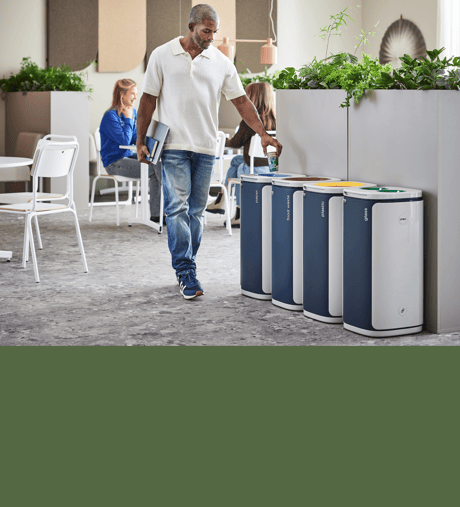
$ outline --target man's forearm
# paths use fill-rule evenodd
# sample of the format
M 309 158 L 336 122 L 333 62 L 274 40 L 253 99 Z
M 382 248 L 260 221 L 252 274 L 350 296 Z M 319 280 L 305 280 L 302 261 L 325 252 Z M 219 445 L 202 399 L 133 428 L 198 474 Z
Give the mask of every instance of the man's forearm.
M 144 140 L 150 123 L 154 112 L 156 107 L 156 103 L 157 97 L 144 93 L 141 98 L 138 111 L 137 118 L 137 142 L 144 144 Z
M 246 96 L 245 96 L 232 100 L 232 102 L 237 109 L 241 117 L 249 127 L 251 127 L 258 135 L 262 137 L 266 132 L 261 121 L 257 111 L 255 107 L 251 101 Z

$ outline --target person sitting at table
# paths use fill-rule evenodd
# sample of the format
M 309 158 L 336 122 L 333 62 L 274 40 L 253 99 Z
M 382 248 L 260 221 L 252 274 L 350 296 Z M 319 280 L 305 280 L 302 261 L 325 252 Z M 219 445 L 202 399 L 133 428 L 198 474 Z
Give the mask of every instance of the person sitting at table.
M 101 147 L 101 157 L 103 165 L 108 174 L 136 178 L 140 178 L 141 167 L 136 155 L 132 150 L 119 148 L 120 145 L 135 145 L 137 140 L 136 120 L 137 113 L 133 106 L 137 98 L 138 91 L 136 82 L 131 79 L 120 79 L 114 84 L 112 106 L 105 112 L 100 125 Z M 150 208 L 151 220 L 159 223 L 161 187 L 161 162 L 149 165 L 150 191 Z
M 246 94 L 254 105 L 258 113 L 265 130 L 276 130 L 276 118 L 273 89 L 269 83 L 265 82 L 254 82 L 247 85 L 245 89 Z M 250 173 L 250 166 L 249 147 L 255 132 L 242 120 L 239 125 L 238 130 L 233 137 L 226 140 L 226 147 L 235 148 L 243 148 L 243 155 L 237 155 L 232 158 L 231 163 L 226 176 L 226 186 L 230 178 L 240 179 L 241 175 Z M 206 207 L 208 212 L 224 214 L 225 207 L 223 192 L 219 192 L 215 202 Z M 267 158 L 254 157 L 254 174 L 268 173 L 269 170 Z M 236 209 L 235 214 L 231 221 L 232 226 L 240 226 L 240 189 L 238 184 L 236 190 Z

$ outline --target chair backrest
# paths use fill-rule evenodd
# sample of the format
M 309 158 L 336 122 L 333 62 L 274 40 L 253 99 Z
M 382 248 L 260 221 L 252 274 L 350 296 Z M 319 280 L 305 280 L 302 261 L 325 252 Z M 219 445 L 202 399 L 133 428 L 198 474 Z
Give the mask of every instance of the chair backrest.
M 73 174 L 79 149 L 78 141 L 67 141 L 61 142 L 48 139 L 41 139 L 38 143 L 34 158 L 32 170 L 33 209 L 35 209 L 37 196 L 39 178 L 46 177 L 50 178 L 61 177 L 66 177 L 66 192 L 62 199 L 68 199 L 67 207 L 73 207 Z
M 43 138 L 47 134 L 41 133 L 21 132 L 18 136 L 14 152 L 14 156 L 18 157 L 33 158 L 39 140 Z
M 38 141 L 46 135 L 42 133 L 20 132 L 17 138 L 13 156 L 33 159 L 36 149 Z M 11 168 L 6 172 L 3 171 L 1 181 L 23 181 L 28 182 L 30 179 L 30 166 L 22 166 L 20 167 Z
M 261 142 L 261 137 L 256 133 L 252 138 L 250 144 L 249 150 L 250 164 L 250 173 L 253 174 L 254 170 L 254 158 L 264 158 L 265 156 Z M 276 137 L 276 131 L 267 131 L 267 133 L 273 137 Z M 267 163 L 268 166 L 268 160 Z
M 100 131 L 99 127 L 98 127 L 95 132 L 94 138 L 95 140 L 97 155 L 97 174 L 98 176 L 102 175 L 106 175 L 108 174 L 103 166 L 100 152 L 101 150 L 101 140 Z
M 93 134 L 89 133 L 89 161 L 92 162 L 97 162 L 97 150 L 95 140 Z

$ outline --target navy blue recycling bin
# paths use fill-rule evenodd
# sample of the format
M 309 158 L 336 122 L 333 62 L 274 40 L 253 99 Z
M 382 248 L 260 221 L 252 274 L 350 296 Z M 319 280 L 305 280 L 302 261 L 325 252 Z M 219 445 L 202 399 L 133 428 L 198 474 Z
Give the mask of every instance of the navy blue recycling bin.
M 241 260 L 241 291 L 243 295 L 262 300 L 268 300 L 272 299 L 271 290 L 271 218 L 272 180 L 292 176 L 288 173 L 265 173 L 261 174 L 247 174 L 241 176 L 241 215 L 240 236 L 241 246 L 240 250 Z
M 295 176 L 272 181 L 272 303 L 287 310 L 302 311 L 303 305 L 303 186 L 306 182 L 337 181 L 336 178 L 317 176 Z
M 423 322 L 423 203 L 421 190 L 399 187 L 369 187 L 344 189 L 343 211 L 343 324 L 345 329 L 371 337 L 385 337 L 417 333 L 422 330 Z
M 325 323 L 342 323 L 342 253 L 343 231 L 343 189 L 375 185 L 370 183 L 347 181 L 337 182 L 312 182 L 304 184 L 303 231 L 303 312 L 305 316 Z

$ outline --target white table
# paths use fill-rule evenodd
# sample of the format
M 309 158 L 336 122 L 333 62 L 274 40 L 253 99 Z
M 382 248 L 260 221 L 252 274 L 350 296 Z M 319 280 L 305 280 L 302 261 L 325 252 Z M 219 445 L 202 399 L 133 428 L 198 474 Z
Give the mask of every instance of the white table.
M 163 209 L 164 205 L 162 183 L 161 181 L 160 206 L 159 223 L 152 222 L 150 219 L 149 205 L 147 196 L 149 195 L 149 164 L 141 163 L 141 218 L 132 218 L 128 223 L 130 227 L 133 224 L 142 224 L 157 230 L 160 235 L 163 231 Z M 119 145 L 119 149 L 128 149 L 134 152 L 138 152 L 135 145 Z
M 0 156 L 0 181 L 2 181 L 2 173 L 3 171 L 13 167 L 19 167 L 32 165 L 34 159 L 26 158 L 14 157 L 10 157 Z M 0 251 L 0 257 L 5 259 L 10 260 L 12 256 L 12 251 Z

